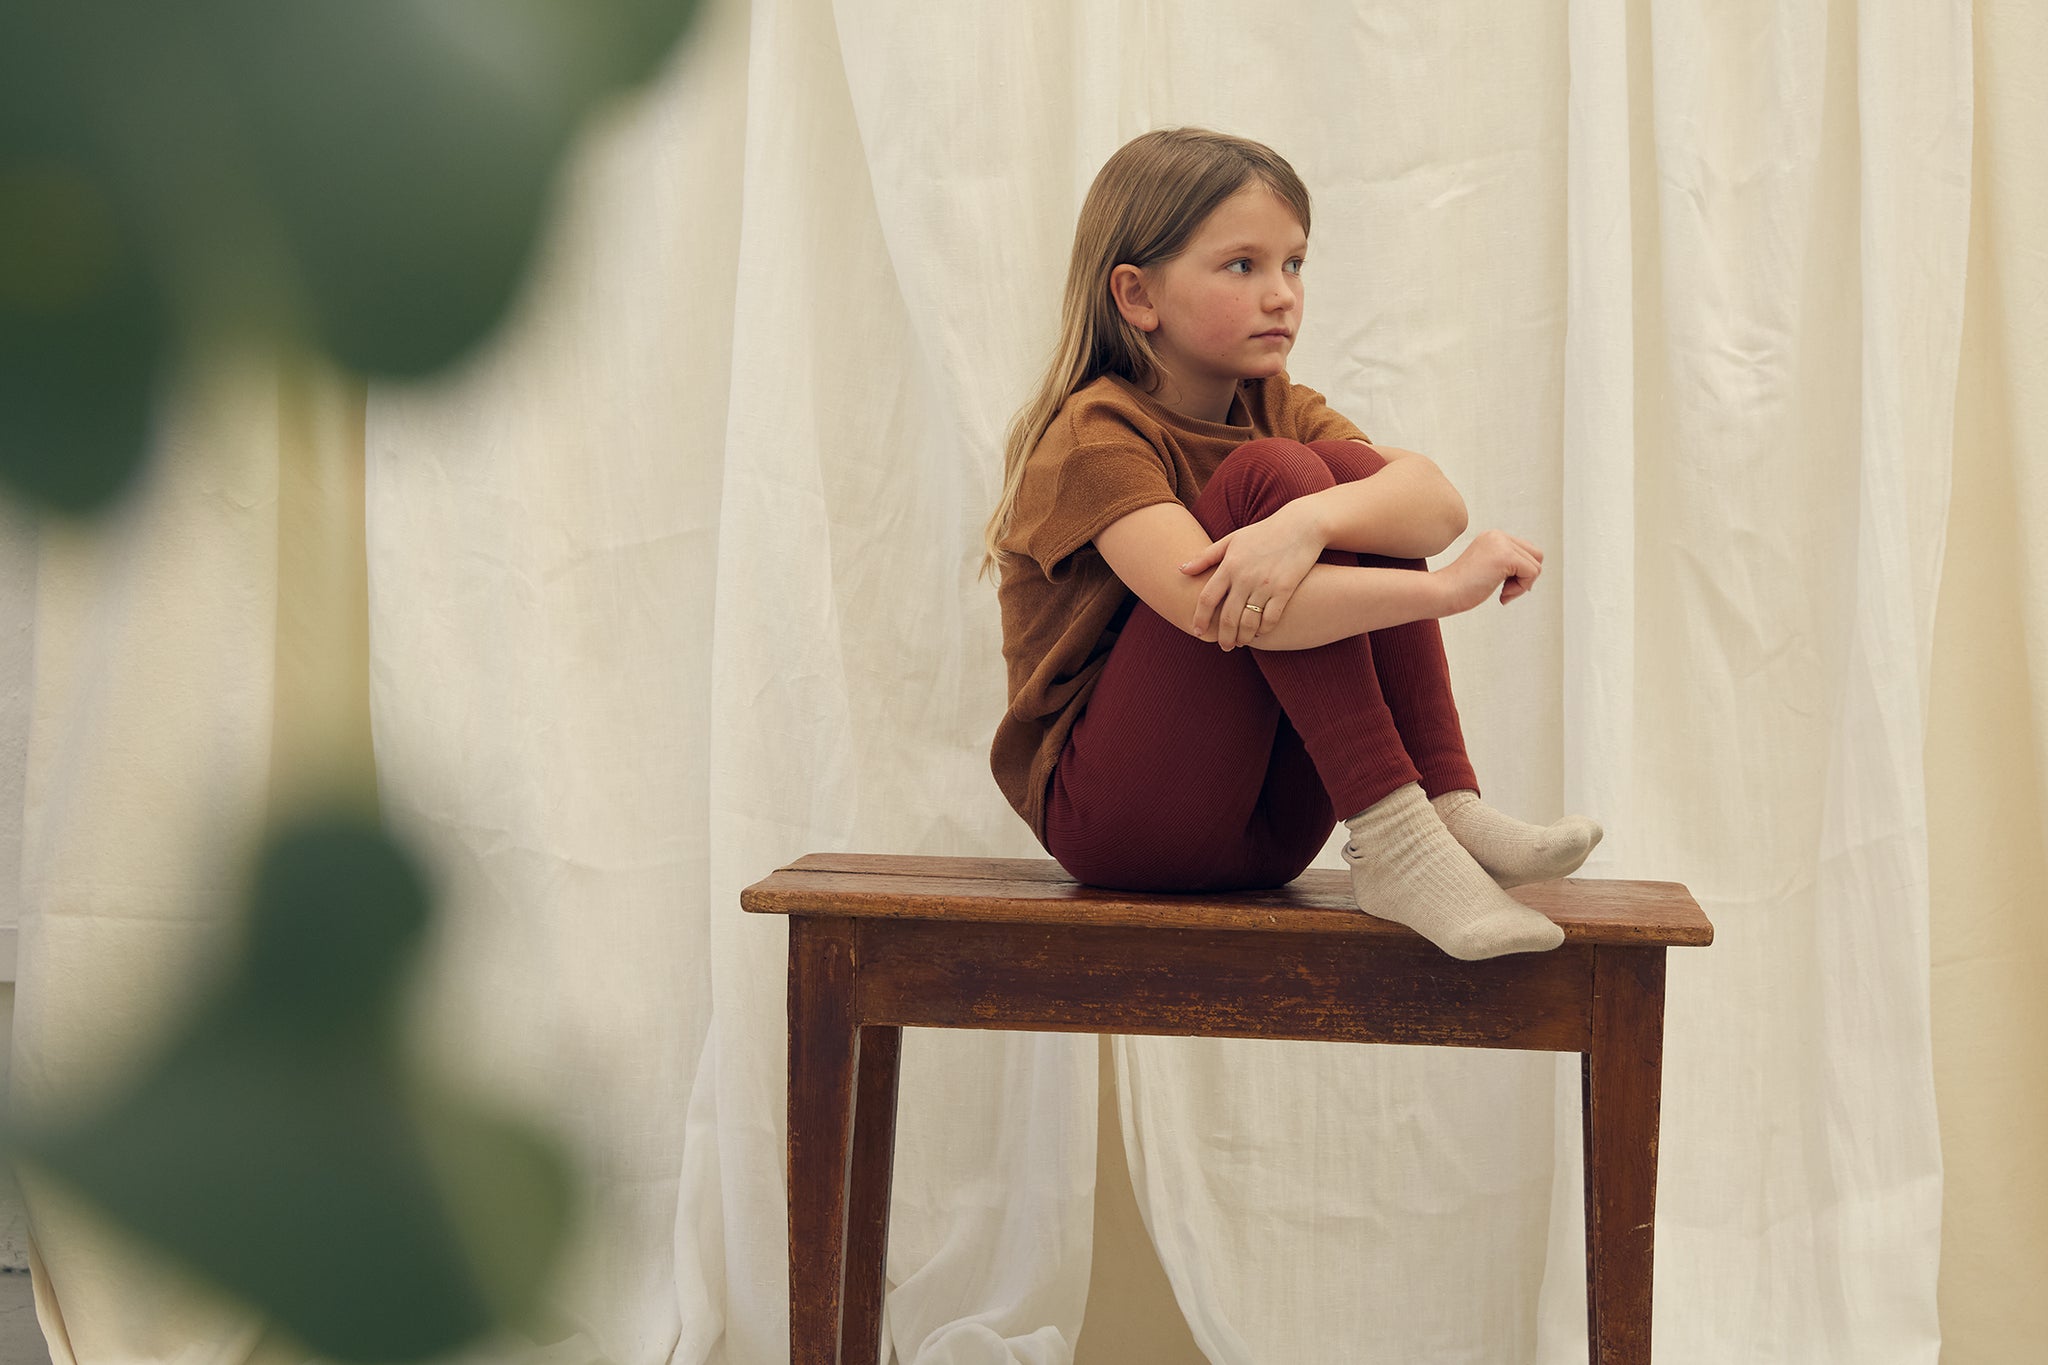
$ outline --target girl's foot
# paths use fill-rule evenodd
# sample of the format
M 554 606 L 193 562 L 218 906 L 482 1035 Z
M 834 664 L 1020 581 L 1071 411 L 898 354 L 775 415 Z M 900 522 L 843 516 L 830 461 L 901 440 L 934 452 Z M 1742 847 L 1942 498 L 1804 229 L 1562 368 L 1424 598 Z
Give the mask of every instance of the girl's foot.
M 1456 840 L 1502 888 L 1563 877 L 1577 870 L 1602 838 L 1602 826 L 1584 816 L 1568 816 L 1544 827 L 1516 820 L 1489 807 L 1472 790 L 1458 790 L 1432 798 L 1431 805 Z
M 1351 833 L 1341 852 L 1350 869 L 1354 896 L 1365 912 L 1409 926 L 1454 957 L 1468 960 L 1557 948 L 1564 933 L 1552 920 L 1508 897 L 1452 835 L 1415 782 L 1407 784 L 1345 822 Z

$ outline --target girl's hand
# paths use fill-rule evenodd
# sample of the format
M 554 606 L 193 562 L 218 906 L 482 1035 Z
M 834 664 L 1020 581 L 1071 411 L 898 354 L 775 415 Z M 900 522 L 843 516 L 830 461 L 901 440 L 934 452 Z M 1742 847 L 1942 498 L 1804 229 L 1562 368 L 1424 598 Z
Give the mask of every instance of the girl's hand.
M 1497 584 L 1500 588 L 1499 600 L 1503 605 L 1527 592 L 1541 573 L 1543 553 L 1531 543 L 1498 530 L 1486 530 L 1477 535 L 1458 558 L 1435 573 L 1449 595 L 1450 609 L 1446 614 L 1456 614 L 1476 607 L 1490 596 Z
M 1325 544 L 1308 517 L 1292 510 L 1292 503 L 1264 519 L 1230 532 L 1181 567 L 1184 573 L 1196 575 L 1216 569 L 1197 600 L 1192 632 L 1204 639 L 1212 638 L 1227 651 L 1277 627 L 1296 588 L 1322 554 Z M 1262 609 L 1248 612 L 1247 605 Z

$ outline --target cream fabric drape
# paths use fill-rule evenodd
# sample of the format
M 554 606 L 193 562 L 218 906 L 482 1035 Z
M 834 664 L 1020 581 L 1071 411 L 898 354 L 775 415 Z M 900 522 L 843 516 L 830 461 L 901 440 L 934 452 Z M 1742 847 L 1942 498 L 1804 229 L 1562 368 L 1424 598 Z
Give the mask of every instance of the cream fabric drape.
M 1034 855 L 984 767 L 1002 682 L 992 594 L 971 578 L 1000 429 L 1043 363 L 1078 199 L 1103 157 L 1147 126 L 1204 122 L 1268 140 L 1299 166 L 1317 197 L 1307 322 L 1292 368 L 1376 436 L 1435 456 L 1488 524 L 1543 543 L 1551 570 L 1530 600 L 1448 623 L 1461 709 L 1489 797 L 1531 818 L 1582 808 L 1609 827 L 1592 873 L 1687 881 L 1719 926 L 1715 948 L 1672 956 L 1658 1256 L 1660 1359 L 1880 1363 L 1934 1359 L 1943 1184 L 1929 1045 L 1929 824 L 1921 762 L 1958 386 L 1970 230 L 1993 265 L 1971 397 L 1997 406 L 2018 502 L 2022 677 L 2043 686 L 2040 448 L 2040 165 L 2021 84 L 2048 37 L 2007 6 L 2001 59 L 1987 59 L 1966 4 L 1172 5 L 1143 0 L 1018 6 L 727 0 L 656 89 L 597 130 L 572 169 L 547 257 L 508 334 L 445 385 L 373 389 L 367 406 L 369 694 L 384 807 L 434 855 L 448 898 L 422 1022 L 444 1056 L 543 1115 L 582 1158 L 592 1209 L 562 1276 L 552 1361 L 752 1365 L 784 1359 L 782 924 L 740 915 L 738 888 L 809 849 Z M 1119 1038 L 1119 1114 L 1141 1211 L 1195 1338 L 1213 1361 L 1561 1361 L 1584 1357 L 1576 1067 L 1537 1055 Z M 293 572 L 274 508 L 293 392 L 261 372 L 226 379 L 165 419 L 178 464 L 91 546 L 44 545 L 27 794 L 16 1095 L 61 1098 L 83 1067 L 137 1054 L 214 946 L 226 851 L 201 830 L 243 831 L 302 767 L 280 733 Z M 906 1038 L 886 1340 L 903 1365 L 1069 1360 L 1087 1307 L 1097 1091 L 1092 1038 L 912 1031 Z M 262 1356 L 249 1327 L 154 1276 L 53 1192 L 31 1190 L 44 1321 L 84 1365 Z M 1974 1137 L 2022 1170 L 2020 1135 Z M 2033 695 L 2035 772 L 2048 704 Z
M 1674 964 L 1664 1234 L 1665 1282 L 1713 1288 L 1664 1298 L 1663 1343 L 1681 1359 L 1922 1359 L 1932 1352 L 1940 1177 L 1928 1053 L 1925 836 L 1918 760 L 1968 223 L 1970 57 L 1968 12 L 1574 7 L 1568 12 L 1448 6 L 1391 15 L 1306 10 L 1279 26 L 1251 7 L 1073 9 L 759 3 L 751 13 L 740 159 L 697 158 L 697 224 L 738 211 L 730 276 L 654 235 L 571 257 L 662 299 L 680 263 L 694 289 L 665 312 L 675 363 L 649 390 L 614 315 L 571 307 L 452 394 L 372 400 L 373 575 L 406 585 L 376 694 L 386 787 L 515 904 L 585 894 L 579 926 L 621 913 L 589 851 L 552 821 L 592 820 L 614 841 L 650 812 L 704 844 L 703 901 L 662 921 L 711 986 L 681 1148 L 678 1359 L 771 1360 L 781 1349 L 781 928 L 733 912 L 739 886 L 807 848 L 1020 852 L 981 767 L 999 682 L 989 600 L 968 575 L 997 433 L 1043 354 L 1078 192 L 1115 144 L 1157 123 L 1220 123 L 1280 145 L 1319 191 L 1310 317 L 1293 368 L 1376 433 L 1437 454 L 1485 525 L 1506 524 L 1554 547 L 1552 592 L 1451 626 L 1461 699 L 1488 790 L 1530 816 L 1589 808 L 1615 830 L 1595 871 L 1688 880 L 1723 927 L 1720 947 Z M 1117 1044 L 1125 1137 L 1146 1220 L 1199 1343 L 1214 1360 L 1566 1358 L 1581 1347 L 1575 1075 L 1554 1059 L 1142 1039 Z M 1071 1344 L 1084 1300 L 1092 1093 L 1075 1039 L 912 1035 L 888 1336 L 902 1360 L 1040 1359 Z M 709 738 L 701 790 L 657 792 L 674 718 L 634 694 L 624 664 L 700 700 Z M 715 536 L 678 527 L 688 484 L 717 465 Z M 526 654 L 527 621 L 573 617 L 582 653 Z M 447 571 L 478 579 L 435 597 L 482 613 L 467 633 L 413 595 Z M 614 223 L 643 223 L 655 203 L 640 176 L 606 184 Z M 418 628 L 470 650 L 459 676 L 412 642 Z M 586 792 L 570 784 L 614 750 L 638 756 Z M 599 486 L 621 509 L 563 532 Z M 608 661 L 573 692 L 551 673 Z M 510 801 L 547 817 L 521 826 L 494 811 Z
M 972 338 L 1007 286 L 998 262 L 974 274 L 892 273 L 892 262 L 959 260 L 966 241 L 989 241 L 1025 200 L 990 150 L 981 193 L 951 225 L 927 220 L 928 202 L 874 197 L 828 13 L 765 6 L 719 12 L 673 88 L 593 161 L 529 327 L 457 384 L 429 394 L 372 393 L 369 426 L 376 736 L 387 809 L 425 832 L 453 877 L 458 926 L 449 936 L 483 1057 L 511 1059 L 596 1165 L 603 1232 L 573 1273 L 601 1346 L 616 1358 L 645 1359 L 660 1331 L 679 1336 L 675 1359 L 786 1357 L 782 1180 L 784 925 L 737 915 L 739 888 L 816 846 L 1029 851 L 1029 836 L 992 803 L 983 731 L 1002 703 L 993 616 L 965 572 L 989 472 L 962 446 L 952 412 L 973 412 L 985 449 L 999 406 L 974 396 L 1003 330 Z M 1085 1302 L 1094 1127 L 1093 1038 L 917 1036 L 906 1049 L 906 1087 L 946 1096 L 943 1107 L 905 1105 L 899 1161 L 901 1291 L 891 1310 L 901 1352 L 932 1360 L 1065 1359 Z M 674 1246 L 675 1316 L 629 1319 L 609 1304 L 644 1301 Z M 529 991 L 549 1001 L 505 1048 L 503 999 Z M 1018 110 L 1013 153 L 1040 134 Z M 1001 369 L 1017 370 L 1027 349 L 1013 338 Z
M 2029 1358 L 2048 1337 L 2048 1299 L 2033 1290 L 2048 1274 L 2048 1169 L 2033 1156 L 2048 1119 L 2048 814 L 2048 446 L 2048 208 L 2048 93 L 2036 76 L 2048 51 L 2048 11 L 2028 0 L 1980 1 L 1975 10 L 1976 97 L 1970 256 L 1954 442 L 1954 492 L 1936 633 L 1927 759 L 1934 900 L 1932 935 L 1935 1060 L 1946 1174 L 1940 1294 L 1944 1365 L 1990 1365 Z

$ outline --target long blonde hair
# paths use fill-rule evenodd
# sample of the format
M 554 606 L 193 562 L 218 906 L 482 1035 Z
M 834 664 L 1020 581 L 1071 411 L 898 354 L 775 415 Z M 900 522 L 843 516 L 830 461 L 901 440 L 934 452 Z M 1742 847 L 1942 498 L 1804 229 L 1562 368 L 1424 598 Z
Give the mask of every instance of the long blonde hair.
M 1116 374 L 1149 391 L 1158 375 L 1158 361 L 1145 333 L 1123 320 L 1109 291 L 1110 274 L 1121 263 L 1149 270 L 1180 254 L 1199 227 L 1220 204 L 1256 179 L 1294 210 L 1305 235 L 1310 227 L 1310 197 L 1298 175 L 1284 159 L 1261 143 L 1197 128 L 1173 128 L 1145 133 L 1121 146 L 1098 172 L 1081 207 L 1062 304 L 1058 344 L 1035 396 L 1019 410 L 1006 433 L 1003 491 L 985 529 L 984 576 L 1002 557 L 999 542 L 1008 529 L 1028 457 L 1072 394 L 1104 374 Z

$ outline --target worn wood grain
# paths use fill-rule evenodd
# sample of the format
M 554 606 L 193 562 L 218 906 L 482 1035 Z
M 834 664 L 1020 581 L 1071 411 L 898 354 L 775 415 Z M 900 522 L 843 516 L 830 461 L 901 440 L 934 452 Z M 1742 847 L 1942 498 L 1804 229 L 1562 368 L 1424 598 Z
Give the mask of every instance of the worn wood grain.
M 788 1096 L 787 1167 L 792 1365 L 838 1365 L 843 1311 L 848 1198 L 855 1097 L 857 1029 L 853 1016 L 855 927 L 848 921 L 820 917 L 791 922 L 788 955 Z
M 1657 1176 L 1665 971 L 1665 954 L 1602 949 L 1595 952 L 1592 1003 L 1593 1038 L 1582 1059 L 1582 1120 L 1584 1127 L 1589 1354 L 1593 1365 L 1650 1365 L 1655 1201 Z
M 881 1340 L 901 1038 L 900 1026 L 864 1025 L 857 1032 L 857 1092 L 847 1205 L 847 1245 L 844 1276 L 844 1322 L 841 1351 L 844 1362 L 880 1362 Z
M 1166 932 L 1118 926 L 863 921 L 857 1018 L 901 1025 L 1272 1038 L 1580 1051 L 1590 1038 L 1591 949 L 1569 945 L 1554 951 L 1466 963 L 1429 945 L 1388 944 L 1352 936 L 1231 930 Z
M 1084 886 L 1073 881 L 1051 860 L 926 858 L 813 854 L 779 870 L 742 892 L 741 907 L 754 913 L 829 914 L 856 917 L 1119 925 L 1142 928 L 1236 929 L 1357 935 L 1394 941 L 1424 942 L 1411 929 L 1361 913 L 1351 896 L 1347 872 L 1313 868 L 1282 888 L 1201 895 L 1126 892 Z M 1564 879 L 1512 889 L 1511 895 L 1560 924 L 1568 942 L 1702 946 L 1712 941 L 1712 926 L 1685 888 L 1674 883 L 1599 879 Z

